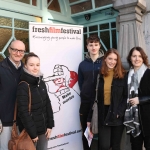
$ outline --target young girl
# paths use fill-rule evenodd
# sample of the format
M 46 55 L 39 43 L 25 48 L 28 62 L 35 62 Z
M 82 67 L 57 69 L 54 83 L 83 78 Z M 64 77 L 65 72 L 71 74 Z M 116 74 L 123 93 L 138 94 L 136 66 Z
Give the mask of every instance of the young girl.
M 54 127 L 53 113 L 50 101 L 45 84 L 42 80 L 42 75 L 40 71 L 40 61 L 39 57 L 35 54 L 34 53 L 29 53 L 26 57 L 25 59 L 25 63 L 24 70 L 21 76 L 20 81 L 26 81 L 28 83 L 22 82 L 18 85 L 17 96 L 18 115 L 20 120 L 20 122 L 18 123 L 20 131 L 21 131 L 25 128 L 31 138 L 35 144 L 37 150 L 47 150 L 48 139 L 49 139 L 51 132 L 52 127 Z M 29 91 L 27 83 L 29 84 L 30 89 L 31 93 L 31 113 L 30 115 L 28 111 L 29 95 Z

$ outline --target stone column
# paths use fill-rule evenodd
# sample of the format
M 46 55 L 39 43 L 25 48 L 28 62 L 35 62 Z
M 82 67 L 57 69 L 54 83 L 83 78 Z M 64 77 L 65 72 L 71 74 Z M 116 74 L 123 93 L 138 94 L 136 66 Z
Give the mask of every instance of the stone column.
M 143 18 L 143 25 L 142 23 L 143 27 L 144 37 L 145 39 L 146 47 L 149 60 L 149 65 L 150 63 L 150 0 L 144 0 L 146 1 L 147 9 L 146 7 L 147 11 L 145 14 L 144 13 L 142 20 Z
M 146 10 L 146 4 L 145 0 L 115 0 L 114 3 L 114 8 L 118 10 L 119 12 L 119 31 L 118 50 L 120 54 L 123 65 L 126 68 L 124 69 L 129 69 L 129 67 L 126 58 L 130 49 L 134 47 L 135 46 L 139 46 L 143 48 L 146 51 L 145 41 L 144 38 L 142 26 L 142 16 L 143 14 Z

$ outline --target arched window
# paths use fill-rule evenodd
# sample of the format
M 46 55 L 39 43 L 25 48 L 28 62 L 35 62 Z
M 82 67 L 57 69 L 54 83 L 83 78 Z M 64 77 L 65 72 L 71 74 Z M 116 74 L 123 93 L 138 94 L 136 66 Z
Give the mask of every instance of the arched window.
M 60 6 L 58 0 L 47 0 L 47 8 L 50 10 L 58 12 L 61 12 Z

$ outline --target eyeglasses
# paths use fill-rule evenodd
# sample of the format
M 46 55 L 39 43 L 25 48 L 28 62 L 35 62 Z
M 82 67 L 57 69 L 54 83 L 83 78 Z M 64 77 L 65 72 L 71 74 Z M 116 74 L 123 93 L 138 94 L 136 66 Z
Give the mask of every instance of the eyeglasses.
M 25 50 L 20 50 L 13 48 L 10 47 L 10 48 L 14 53 L 18 53 L 19 51 L 20 54 L 24 54 L 25 52 Z

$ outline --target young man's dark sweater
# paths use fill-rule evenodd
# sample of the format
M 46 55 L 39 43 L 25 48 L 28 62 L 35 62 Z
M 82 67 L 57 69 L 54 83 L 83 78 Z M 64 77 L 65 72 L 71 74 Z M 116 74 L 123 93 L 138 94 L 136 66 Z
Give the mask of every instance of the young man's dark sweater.
M 102 54 L 101 57 L 97 58 L 97 59 L 94 63 L 93 60 L 89 57 L 91 56 L 87 55 L 84 61 L 83 61 L 79 64 L 78 73 L 78 82 L 80 90 L 81 103 L 80 110 L 80 120 L 82 127 L 83 132 L 84 132 L 87 126 L 87 120 L 89 113 L 91 109 L 91 107 L 95 99 L 96 90 L 95 92 L 97 76 L 100 70 L 100 69 L 102 62 Z M 85 136 L 82 137 L 84 148 L 85 150 L 89 150 L 90 148 L 88 147 L 87 140 L 85 137 Z

